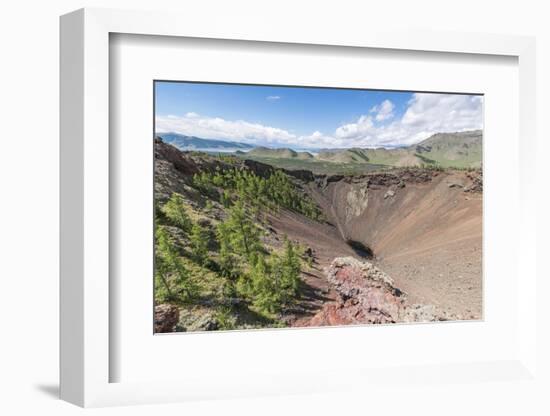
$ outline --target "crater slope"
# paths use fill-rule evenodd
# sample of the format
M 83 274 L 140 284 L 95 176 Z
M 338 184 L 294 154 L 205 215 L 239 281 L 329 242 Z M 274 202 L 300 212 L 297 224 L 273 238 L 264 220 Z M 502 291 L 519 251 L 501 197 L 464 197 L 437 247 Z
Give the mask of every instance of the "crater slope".
M 309 192 L 320 206 L 342 241 L 360 242 L 374 254 L 373 262 L 394 279 L 396 286 L 408 293 L 411 301 L 424 304 L 433 304 L 460 318 L 467 319 L 480 319 L 482 311 L 482 260 L 482 180 L 480 171 L 405 169 L 387 173 L 375 173 L 362 176 L 318 178 L 308 186 Z M 310 244 L 321 252 L 331 251 L 318 241 L 310 240 Z M 341 255 L 336 249 L 332 258 Z M 353 255 L 359 257 L 355 249 Z

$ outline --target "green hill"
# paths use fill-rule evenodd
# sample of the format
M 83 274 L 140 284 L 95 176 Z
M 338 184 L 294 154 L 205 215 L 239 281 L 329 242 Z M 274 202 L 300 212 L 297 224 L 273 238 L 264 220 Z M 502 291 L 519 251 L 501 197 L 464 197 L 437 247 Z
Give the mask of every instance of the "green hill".
M 398 167 L 411 166 L 419 166 L 423 164 L 462 168 L 473 167 L 480 167 L 482 162 L 482 131 L 474 131 L 455 133 L 438 133 L 419 143 L 408 147 L 389 149 L 384 148 L 364 149 L 353 148 L 349 149 L 328 150 L 319 152 L 315 159 L 327 162 L 338 163 L 365 163 Z
M 442 133 L 436 134 L 418 144 L 414 148 L 415 154 L 420 158 L 427 158 L 444 167 L 480 167 L 482 163 L 482 132 L 478 130 L 469 132 L 455 133 Z
M 393 148 L 364 148 L 330 149 L 323 150 L 314 155 L 308 152 L 300 152 L 287 148 L 277 148 L 258 147 L 246 152 L 239 152 L 239 156 L 243 158 L 249 158 L 282 168 L 294 170 L 305 169 L 317 173 L 338 173 L 363 172 L 391 167 L 409 167 L 426 165 L 439 166 L 445 168 L 479 168 L 482 164 L 482 134 L 481 130 L 463 132 L 435 134 L 419 143 L 407 147 Z
M 319 160 L 331 162 L 336 163 L 364 163 L 369 162 L 366 150 L 362 149 L 353 148 L 351 149 L 335 150 L 331 150 L 323 151 L 319 152 L 316 157 Z
M 296 158 L 302 160 L 312 159 L 314 157 L 311 153 L 307 152 L 298 152 L 293 150 L 289 148 L 271 148 L 260 146 L 251 150 L 246 154 L 257 157 L 270 158 L 281 158 L 285 159 L 292 158 Z

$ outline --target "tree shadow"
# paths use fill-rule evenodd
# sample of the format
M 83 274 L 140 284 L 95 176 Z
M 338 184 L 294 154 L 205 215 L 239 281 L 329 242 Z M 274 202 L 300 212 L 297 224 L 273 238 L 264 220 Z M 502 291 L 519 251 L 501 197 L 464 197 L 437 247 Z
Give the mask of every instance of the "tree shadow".
M 285 310 L 285 314 L 293 314 L 300 318 L 313 316 L 320 310 L 321 310 L 326 302 L 334 301 L 333 299 L 324 295 L 318 288 L 302 280 L 299 287 L 299 292 L 300 296 L 298 302 Z
M 272 325 L 276 322 L 274 320 L 264 316 L 257 312 L 249 308 L 248 305 L 241 304 L 234 307 L 237 317 L 237 324 L 240 325 L 246 324 L 253 325 L 259 325 L 263 326 L 268 325 Z

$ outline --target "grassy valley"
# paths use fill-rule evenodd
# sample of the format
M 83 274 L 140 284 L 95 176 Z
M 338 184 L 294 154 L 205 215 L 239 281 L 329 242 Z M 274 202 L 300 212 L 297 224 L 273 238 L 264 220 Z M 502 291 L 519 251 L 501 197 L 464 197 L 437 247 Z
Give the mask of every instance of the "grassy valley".
M 380 164 L 366 163 L 349 163 L 343 164 L 330 161 L 325 161 L 314 158 L 307 160 L 292 158 L 285 158 L 270 156 L 262 156 L 250 155 L 247 153 L 238 155 L 244 159 L 253 160 L 280 168 L 290 170 L 307 170 L 317 174 L 358 174 L 364 172 L 374 171 L 388 168 L 389 166 Z
M 478 131 L 457 133 L 440 133 L 412 146 L 397 148 L 376 148 L 372 149 L 360 148 L 325 150 L 320 151 L 316 154 L 308 152 L 299 152 L 286 148 L 276 148 L 258 147 L 246 152 L 241 151 L 236 154 L 243 159 L 251 159 L 285 169 L 296 170 L 304 169 L 319 174 L 356 174 L 397 167 L 410 167 L 455 168 L 459 169 L 478 168 L 482 166 L 482 133 Z

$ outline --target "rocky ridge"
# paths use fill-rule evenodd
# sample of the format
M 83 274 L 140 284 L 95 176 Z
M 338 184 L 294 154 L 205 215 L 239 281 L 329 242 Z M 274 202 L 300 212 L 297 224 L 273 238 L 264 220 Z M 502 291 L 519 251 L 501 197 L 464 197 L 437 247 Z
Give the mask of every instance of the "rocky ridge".
M 307 326 L 325 326 L 357 324 L 384 324 L 402 322 L 422 322 L 450 320 L 454 318 L 432 305 L 409 304 L 405 293 L 394 285 L 394 281 L 385 273 L 371 263 L 351 257 L 340 257 L 334 259 L 326 272 L 327 278 L 338 294 L 338 300 L 327 304 L 308 322 Z

